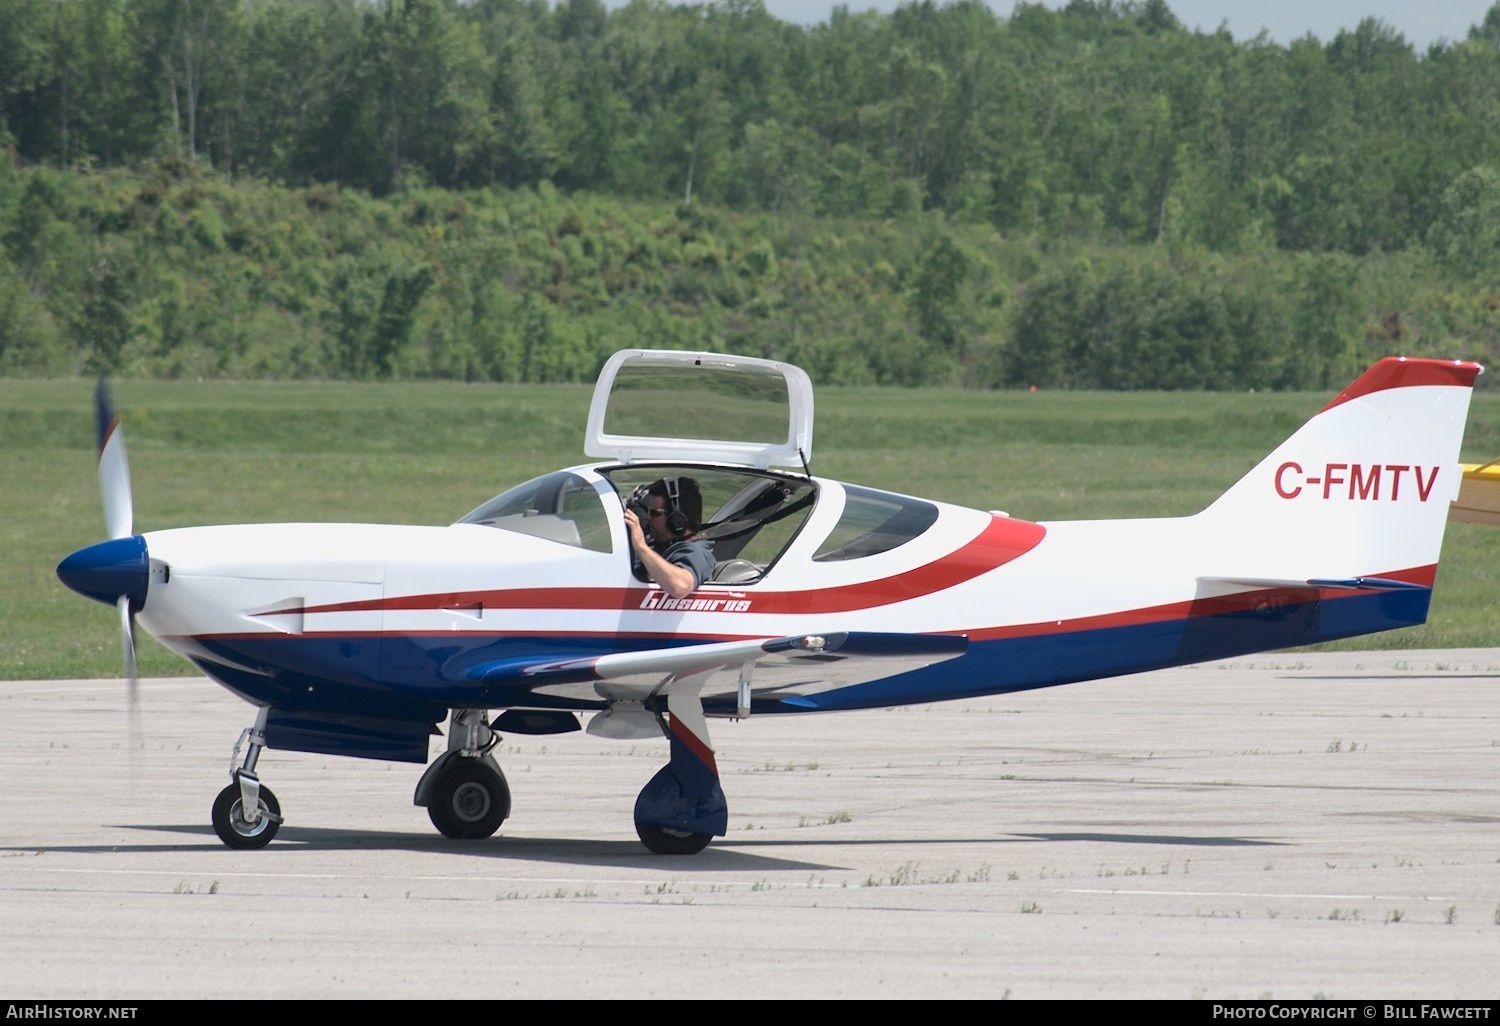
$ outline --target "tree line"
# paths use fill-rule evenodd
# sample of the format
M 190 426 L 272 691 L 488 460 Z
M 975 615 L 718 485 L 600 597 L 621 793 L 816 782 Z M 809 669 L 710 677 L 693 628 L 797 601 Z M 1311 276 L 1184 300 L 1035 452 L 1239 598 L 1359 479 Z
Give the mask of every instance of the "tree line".
M 0 310 L 0 374 L 72 373 L 104 365 L 149 375 L 454 377 L 477 380 L 584 380 L 619 345 L 703 345 L 798 359 L 829 381 L 1126 388 L 1323 388 L 1374 355 L 1398 349 L 1485 358 L 1495 347 L 1500 290 L 1500 2 L 1466 36 L 1417 52 L 1391 27 L 1369 18 L 1324 44 L 1309 36 L 1288 45 L 1185 30 L 1163 0 L 1074 0 L 1061 10 L 1021 3 L 1007 19 L 974 0 L 906 3 L 891 14 L 835 12 L 810 28 L 778 22 L 755 0 L 676 5 L 638 0 L 611 11 L 591 0 L 7 0 L 0 12 Z

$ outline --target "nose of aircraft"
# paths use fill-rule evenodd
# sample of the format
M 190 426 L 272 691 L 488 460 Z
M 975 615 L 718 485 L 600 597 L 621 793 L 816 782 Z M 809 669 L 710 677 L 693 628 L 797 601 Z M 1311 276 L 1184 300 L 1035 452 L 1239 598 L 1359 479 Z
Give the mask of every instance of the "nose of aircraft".
M 120 597 L 129 597 L 132 611 L 144 607 L 149 583 L 150 563 L 145 539 L 138 534 L 97 543 L 76 551 L 63 559 L 57 568 L 57 576 L 66 586 L 84 596 L 109 605 L 116 605 Z

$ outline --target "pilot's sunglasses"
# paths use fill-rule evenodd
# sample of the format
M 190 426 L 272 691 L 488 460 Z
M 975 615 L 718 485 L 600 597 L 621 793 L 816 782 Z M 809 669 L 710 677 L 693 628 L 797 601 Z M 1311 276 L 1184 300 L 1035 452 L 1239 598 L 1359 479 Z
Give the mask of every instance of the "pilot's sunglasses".
M 667 510 L 663 508 L 649 508 L 648 511 L 649 515 L 653 517 L 666 515 Z

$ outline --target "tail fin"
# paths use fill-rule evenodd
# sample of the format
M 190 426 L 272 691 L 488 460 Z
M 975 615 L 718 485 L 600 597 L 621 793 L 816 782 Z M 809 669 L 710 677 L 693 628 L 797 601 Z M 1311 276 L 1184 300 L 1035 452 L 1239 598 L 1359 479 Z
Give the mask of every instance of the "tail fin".
M 1483 368 L 1473 362 L 1389 357 L 1378 362 L 1198 516 L 1223 542 L 1224 573 L 1203 580 L 1235 585 L 1284 585 L 1298 582 L 1323 587 L 1432 587 L 1451 501 L 1457 497 L 1462 475 L 1459 457 L 1474 381 Z

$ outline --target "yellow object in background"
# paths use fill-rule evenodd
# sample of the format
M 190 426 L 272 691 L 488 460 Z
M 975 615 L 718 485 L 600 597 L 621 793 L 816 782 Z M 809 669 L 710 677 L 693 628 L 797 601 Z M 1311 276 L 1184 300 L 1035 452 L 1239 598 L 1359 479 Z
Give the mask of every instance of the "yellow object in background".
M 1450 520 L 1500 526 L 1500 457 L 1483 464 L 1461 464 L 1463 474 L 1458 498 L 1452 503 L 1450 510 Z

